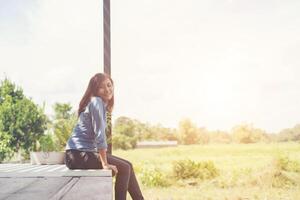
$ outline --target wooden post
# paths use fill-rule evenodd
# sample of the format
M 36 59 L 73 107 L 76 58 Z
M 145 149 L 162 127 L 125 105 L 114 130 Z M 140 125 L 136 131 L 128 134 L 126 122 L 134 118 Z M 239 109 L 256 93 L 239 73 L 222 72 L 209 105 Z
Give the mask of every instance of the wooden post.
M 110 0 L 103 0 L 103 23 L 104 45 L 104 69 L 104 73 L 111 75 L 111 50 L 110 31 Z M 108 144 L 108 147 L 107 151 L 110 155 L 112 152 L 112 132 L 111 117 L 111 113 L 108 113 L 107 116 L 107 127 L 106 132 Z

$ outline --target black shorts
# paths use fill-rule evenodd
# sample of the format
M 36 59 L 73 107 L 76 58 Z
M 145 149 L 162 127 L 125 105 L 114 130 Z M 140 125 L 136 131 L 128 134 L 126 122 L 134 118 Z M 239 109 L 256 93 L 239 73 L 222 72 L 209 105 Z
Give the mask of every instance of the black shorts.
M 102 169 L 101 161 L 98 153 L 94 152 L 90 152 L 77 150 L 66 150 L 65 158 L 65 162 L 66 166 L 70 169 Z

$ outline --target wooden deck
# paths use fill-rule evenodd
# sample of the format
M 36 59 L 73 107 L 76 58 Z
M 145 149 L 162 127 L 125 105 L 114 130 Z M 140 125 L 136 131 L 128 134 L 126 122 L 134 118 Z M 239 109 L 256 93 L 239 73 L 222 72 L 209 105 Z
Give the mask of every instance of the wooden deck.
M 11 200 L 28 200 L 26 199 L 35 200 L 76 200 L 78 199 L 83 200 L 87 199 L 107 200 L 112 200 L 112 174 L 110 170 L 70 170 L 64 165 L 42 165 L 20 164 L 0 164 L 0 199 Z

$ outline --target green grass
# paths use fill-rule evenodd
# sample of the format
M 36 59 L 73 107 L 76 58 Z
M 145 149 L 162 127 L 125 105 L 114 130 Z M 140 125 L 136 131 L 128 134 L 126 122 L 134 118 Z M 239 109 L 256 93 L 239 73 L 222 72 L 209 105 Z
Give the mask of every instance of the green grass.
M 280 156 L 284 155 L 293 161 L 300 162 L 300 143 L 275 143 L 273 144 L 221 144 L 199 145 L 180 146 L 176 147 L 152 149 L 138 149 L 126 151 L 114 150 L 114 155 L 130 160 L 134 166 L 138 177 L 141 177 L 142 169 L 153 168 L 157 168 L 169 177 L 171 185 L 167 187 L 147 187 L 141 184 L 145 199 L 164 199 L 168 200 L 183 199 L 229 199 L 227 200 L 236 199 L 290 199 L 295 200 L 300 198 L 300 173 L 296 172 L 289 172 L 281 171 L 276 168 L 275 160 Z M 189 181 L 175 180 L 172 176 L 172 165 L 174 161 L 184 160 L 189 159 L 198 162 L 211 160 L 220 171 L 220 175 L 212 180 L 197 180 L 190 184 Z

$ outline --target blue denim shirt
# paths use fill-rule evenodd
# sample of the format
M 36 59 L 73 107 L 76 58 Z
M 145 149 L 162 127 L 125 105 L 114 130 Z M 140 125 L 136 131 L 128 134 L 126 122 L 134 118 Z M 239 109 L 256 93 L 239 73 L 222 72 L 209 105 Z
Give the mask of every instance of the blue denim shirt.
M 76 125 L 73 130 L 72 134 L 69 139 L 66 146 L 66 150 L 73 149 L 96 152 L 100 149 L 107 149 L 107 145 L 105 132 L 106 124 L 106 110 L 105 105 L 103 101 L 100 97 L 92 97 L 88 105 L 86 106 L 85 111 L 81 112 L 79 116 L 78 121 Z

